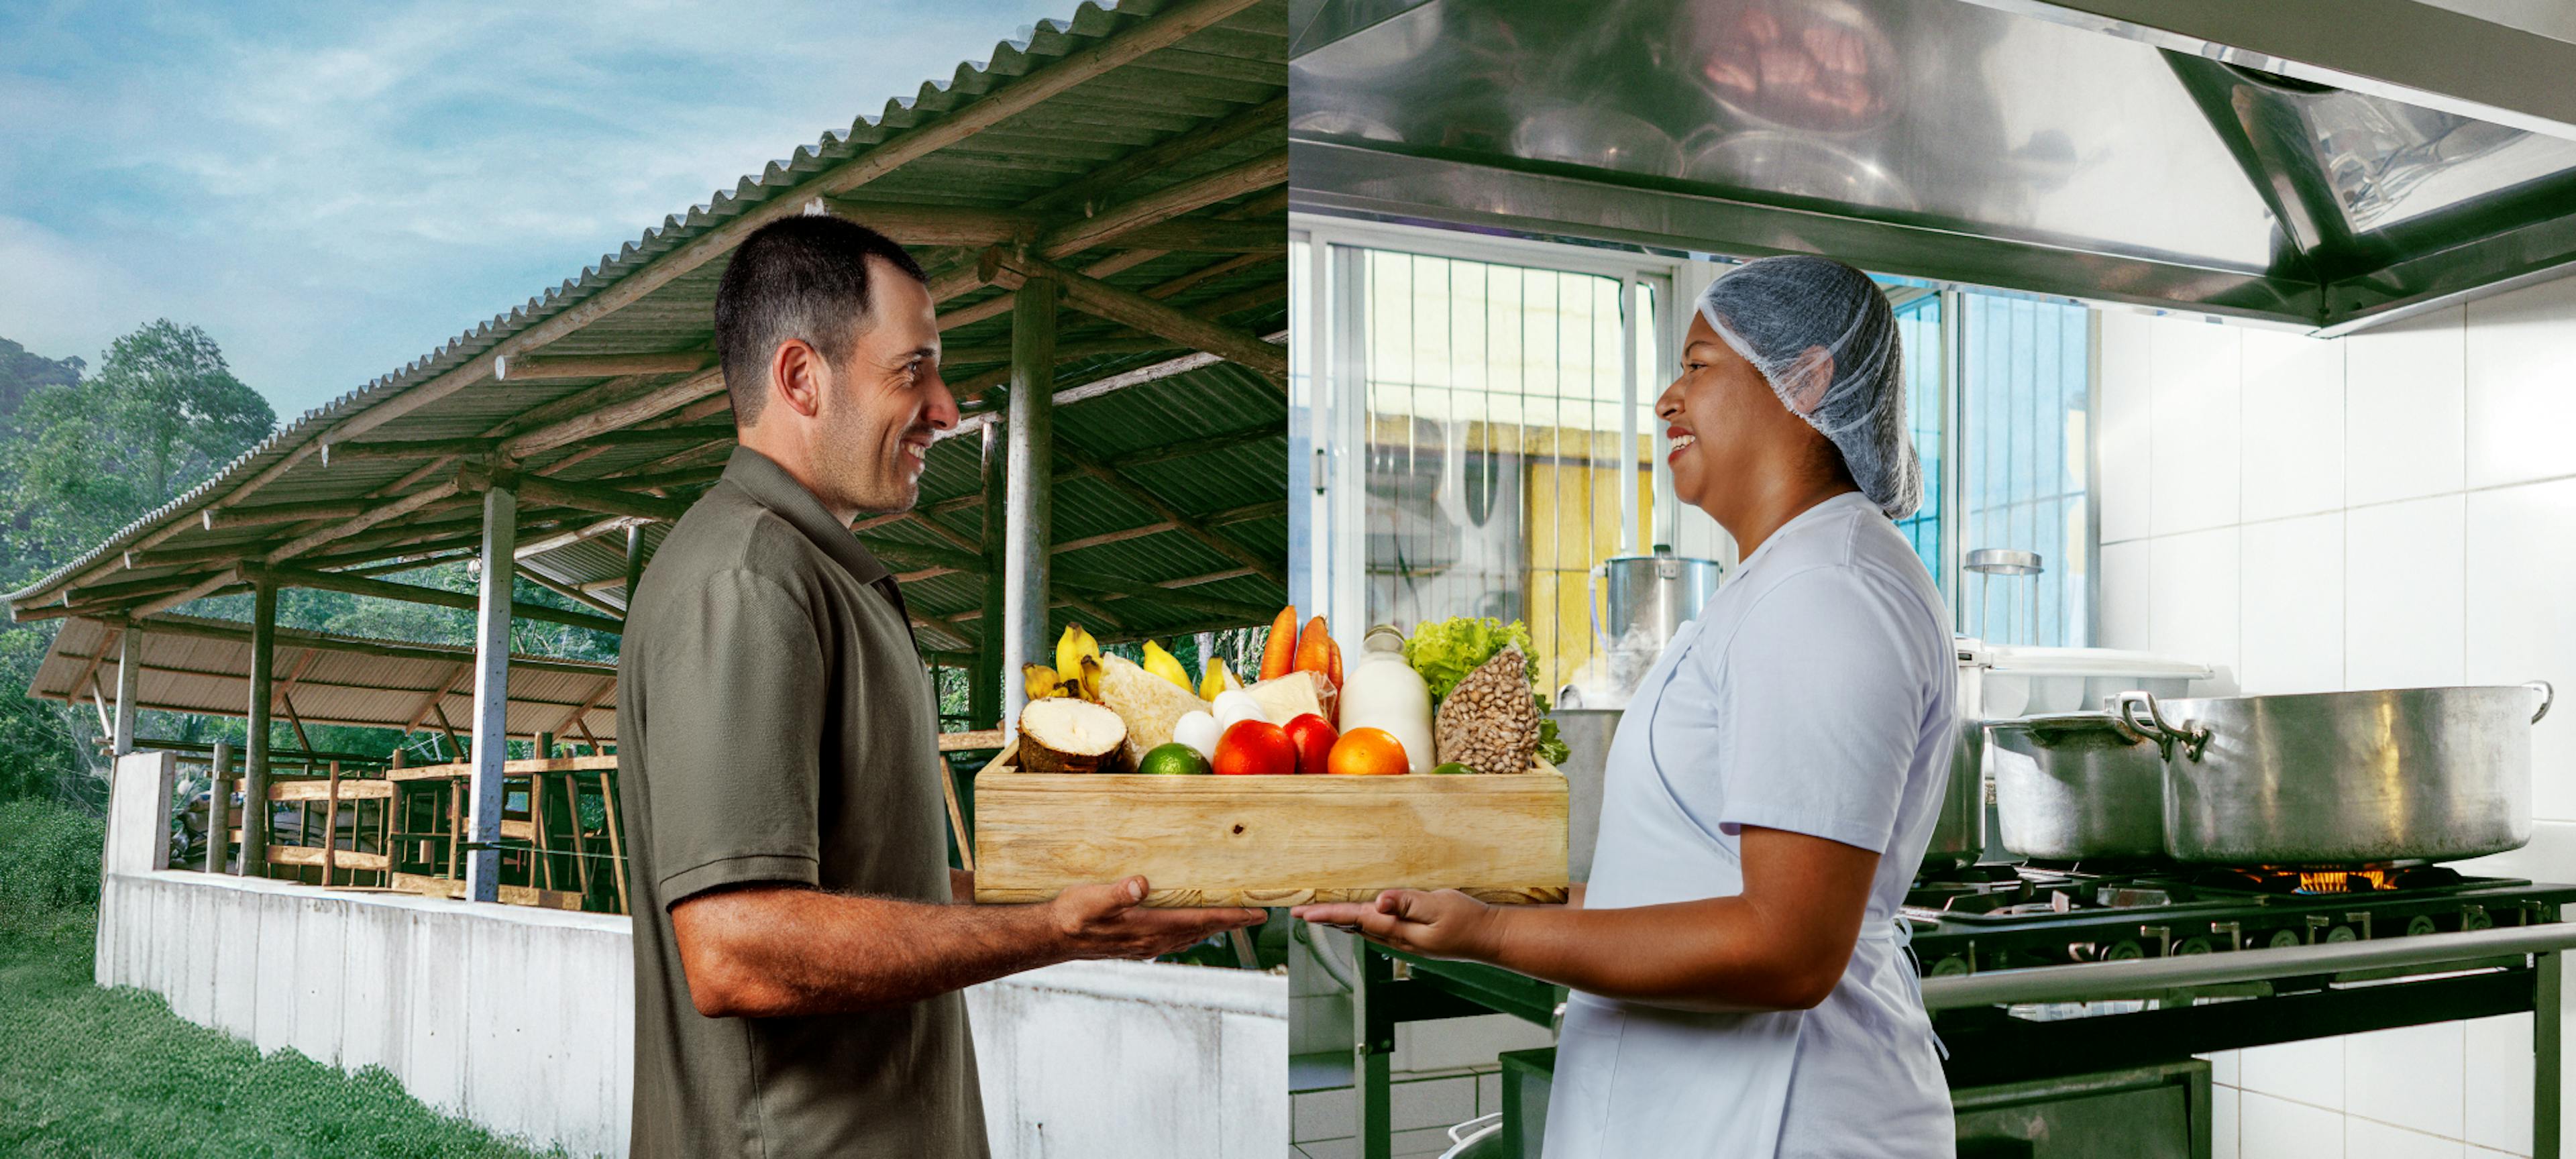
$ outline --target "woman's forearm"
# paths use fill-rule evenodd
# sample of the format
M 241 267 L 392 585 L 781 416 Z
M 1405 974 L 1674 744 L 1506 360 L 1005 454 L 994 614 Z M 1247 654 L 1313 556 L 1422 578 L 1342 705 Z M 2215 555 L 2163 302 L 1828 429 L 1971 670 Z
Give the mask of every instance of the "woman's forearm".
M 1762 911 L 1739 896 L 1625 909 L 1582 909 L 1567 907 L 1498 907 L 1492 911 L 1493 930 L 1485 957 L 1495 965 L 1600 996 L 1683 1010 L 1731 1012 L 1810 1008 L 1831 991 L 1849 957 L 1850 942 L 1845 940 L 1839 955 L 1799 948 L 1794 940 L 1771 935 Z

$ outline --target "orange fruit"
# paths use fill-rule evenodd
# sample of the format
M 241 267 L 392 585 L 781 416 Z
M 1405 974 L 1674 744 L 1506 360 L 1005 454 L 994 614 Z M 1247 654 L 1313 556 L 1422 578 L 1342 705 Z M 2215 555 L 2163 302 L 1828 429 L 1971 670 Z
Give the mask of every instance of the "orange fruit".
M 1363 727 L 1344 732 L 1334 744 L 1327 759 L 1327 772 L 1336 775 L 1399 775 L 1408 772 L 1408 759 L 1402 744 L 1395 736 L 1381 729 Z

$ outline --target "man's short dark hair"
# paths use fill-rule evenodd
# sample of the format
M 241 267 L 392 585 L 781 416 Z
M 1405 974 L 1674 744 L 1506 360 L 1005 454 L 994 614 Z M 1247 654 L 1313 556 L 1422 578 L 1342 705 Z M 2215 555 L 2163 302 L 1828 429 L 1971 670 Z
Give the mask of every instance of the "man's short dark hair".
M 757 229 L 737 247 L 719 285 L 714 309 L 716 340 L 737 426 L 755 423 L 768 395 L 768 367 L 778 344 L 793 337 L 813 345 L 836 368 L 848 357 L 858 335 L 865 331 L 871 306 L 869 256 L 878 257 L 917 282 L 928 283 L 922 268 L 899 244 L 865 225 L 832 216 L 810 215 L 784 218 Z

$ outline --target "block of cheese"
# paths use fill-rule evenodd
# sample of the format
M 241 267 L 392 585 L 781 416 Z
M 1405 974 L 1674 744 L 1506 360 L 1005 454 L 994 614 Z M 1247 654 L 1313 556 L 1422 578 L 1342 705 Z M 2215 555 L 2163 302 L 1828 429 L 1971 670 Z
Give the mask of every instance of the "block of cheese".
M 1125 768 L 1134 769 L 1147 751 L 1173 740 L 1173 725 L 1190 711 L 1210 711 L 1209 703 L 1120 656 L 1103 656 L 1099 695 L 1101 703 L 1117 714 L 1126 724 Z
M 1250 685 L 1246 690 L 1262 707 L 1270 723 L 1284 725 L 1298 715 L 1313 713 L 1329 722 L 1337 720 L 1338 691 L 1324 674 L 1312 671 L 1296 671 L 1283 676 Z

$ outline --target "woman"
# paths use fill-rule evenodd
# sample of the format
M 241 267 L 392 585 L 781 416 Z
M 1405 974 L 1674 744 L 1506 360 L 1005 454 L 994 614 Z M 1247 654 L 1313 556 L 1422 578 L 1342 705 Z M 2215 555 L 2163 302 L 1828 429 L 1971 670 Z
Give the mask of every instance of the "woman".
M 1370 903 L 1301 906 L 1295 914 L 1421 954 L 1483 961 L 1569 986 L 1545 1145 L 1550 1159 L 1680 1156 L 1950 1156 L 1955 1145 L 1946 1087 L 1897 909 L 1925 849 L 1944 787 L 1954 725 L 1955 665 L 1942 597 L 1892 520 L 1920 502 L 1920 469 L 1906 431 L 1898 339 L 1887 299 L 1863 273 L 1828 259 L 1793 255 L 1751 262 L 1714 281 L 1700 298 L 1678 377 L 1659 398 L 1677 497 L 1707 511 L 1734 536 L 1744 560 L 1698 618 L 1676 635 L 1630 702 L 1608 757 L 1604 806 L 1588 891 L 1562 907 L 1490 907 L 1455 891 L 1389 891 Z

